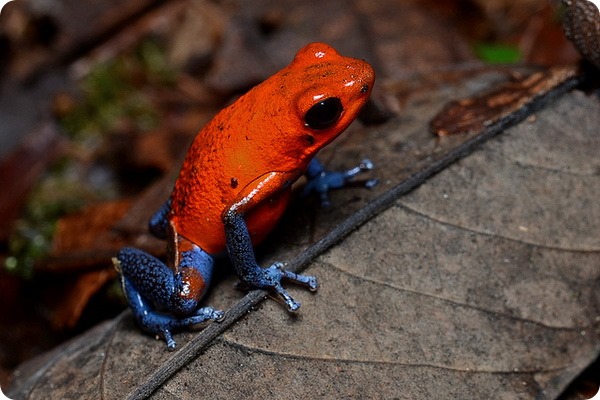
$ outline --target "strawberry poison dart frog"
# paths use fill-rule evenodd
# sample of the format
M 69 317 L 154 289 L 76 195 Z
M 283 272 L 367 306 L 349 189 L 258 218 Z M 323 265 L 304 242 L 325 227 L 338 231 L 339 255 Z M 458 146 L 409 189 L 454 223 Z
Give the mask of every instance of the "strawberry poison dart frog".
M 135 317 L 144 329 L 165 339 L 169 350 L 176 347 L 170 331 L 210 320 L 220 320 L 224 313 L 209 307 L 197 307 L 211 281 L 215 255 L 227 251 L 238 276 L 245 286 L 270 290 L 281 297 L 290 311 L 296 311 L 300 306 L 282 286 L 282 280 L 300 283 L 315 291 L 317 287 L 317 278 L 285 271 L 279 262 L 263 269 L 256 261 L 253 246 L 263 240 L 280 218 L 290 197 L 292 183 L 306 173 L 308 181 L 305 192 L 316 192 L 327 205 L 327 190 L 344 186 L 346 181 L 360 172 L 373 167 L 367 159 L 357 167 L 343 172 L 326 171 L 314 157 L 318 150 L 329 143 L 348 127 L 368 100 L 375 79 L 372 67 L 364 61 L 342 56 L 327 44 L 313 43 L 301 49 L 289 65 L 249 91 L 235 102 L 221 111 L 198 133 L 188 152 L 170 198 L 149 220 L 149 229 L 155 236 L 166 239 L 167 251 L 166 263 L 138 249 L 124 247 L 113 262 L 121 277 L 123 289 Z M 376 182 L 368 180 L 367 187 Z

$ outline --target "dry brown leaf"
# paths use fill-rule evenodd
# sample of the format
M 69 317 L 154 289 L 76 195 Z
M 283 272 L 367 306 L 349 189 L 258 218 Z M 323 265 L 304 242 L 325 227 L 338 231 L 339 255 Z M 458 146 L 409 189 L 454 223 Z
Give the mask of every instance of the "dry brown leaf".
M 555 67 L 529 73 L 524 76 L 520 75 L 510 82 L 500 85 L 487 93 L 479 94 L 469 98 L 454 101 L 446 105 L 442 111 L 430 122 L 431 131 L 440 136 L 445 136 L 463 133 L 481 133 L 489 126 L 527 106 L 565 82 L 577 78 L 578 69 L 574 66 L 568 67 Z
M 566 7 L 564 21 L 565 35 L 572 41 L 583 56 L 598 68 L 600 68 L 600 12 L 597 3 L 586 0 L 562 0 Z
M 56 257 L 64 256 L 73 251 L 86 250 L 106 247 L 110 242 L 111 237 L 110 230 L 116 221 L 120 220 L 127 211 L 131 205 L 131 200 L 117 200 L 93 205 L 78 213 L 69 215 L 62 218 L 58 221 L 54 237 L 53 244 L 52 255 Z
M 296 317 L 289 316 L 277 302 L 269 301 L 235 325 L 156 392 L 154 398 L 184 398 L 312 397 L 421 398 L 485 398 L 492 394 L 509 398 L 555 398 L 600 352 L 600 312 L 597 295 L 599 242 L 595 230 L 600 220 L 597 150 L 600 146 L 594 127 L 600 123 L 600 106 L 594 98 L 574 92 L 442 172 L 358 230 L 311 265 L 307 272 L 319 276 L 322 288 L 314 295 L 291 289 L 304 306 Z M 50 387 L 54 397 L 125 397 L 175 353 L 164 352 L 164 344 L 140 333 L 128 313 L 61 348 L 31 376 L 22 368 L 15 393 L 33 398 L 48 396 Z M 361 151 L 370 152 L 384 181 L 373 193 L 359 189 L 337 193 L 332 200 L 347 212 L 435 159 L 436 154 L 460 143 L 456 136 L 438 140 L 427 133 L 428 121 L 448 98 L 432 93 L 407 105 L 406 114 L 380 128 L 358 129 L 334 150 L 341 163 L 348 163 Z M 289 259 L 315 235 L 331 226 L 341 215 L 316 213 L 319 228 L 295 224 L 302 216 L 291 215 L 282 245 L 264 255 L 264 260 Z M 228 309 L 241 295 L 233 289 L 234 276 L 218 281 L 206 304 Z M 465 94 L 498 78 L 488 74 L 455 89 Z M 202 332 L 176 335 L 180 347 Z M 388 151 L 372 152 L 385 147 Z
M 58 330 L 63 330 L 68 328 L 72 328 L 76 325 L 91 297 L 97 293 L 100 289 L 116 276 L 116 271 L 112 268 L 104 268 L 106 269 L 86 272 L 75 277 L 74 282 L 68 286 L 60 300 L 53 309 L 52 322 L 53 327 Z

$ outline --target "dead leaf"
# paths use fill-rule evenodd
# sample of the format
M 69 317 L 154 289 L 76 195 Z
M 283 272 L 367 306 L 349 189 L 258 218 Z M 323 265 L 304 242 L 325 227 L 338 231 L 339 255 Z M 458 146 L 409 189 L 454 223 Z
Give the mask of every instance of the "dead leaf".
M 83 311 L 88 303 L 91 297 L 95 294 L 108 282 L 117 276 L 113 268 L 106 268 L 104 269 L 86 272 L 75 277 L 75 281 L 71 284 L 55 307 L 53 307 L 52 324 L 55 329 L 59 330 L 63 330 L 67 328 L 73 328 L 79 320 Z
M 75 250 L 94 248 L 97 244 L 105 244 L 107 239 L 106 234 L 115 222 L 122 218 L 131 205 L 131 200 L 117 200 L 93 205 L 78 213 L 69 215 L 62 218 L 58 221 L 53 243 L 52 255 L 56 256 L 60 256 Z
M 174 159 L 170 146 L 174 135 L 168 131 L 157 129 L 157 130 L 145 133 L 136 137 L 134 147 L 136 151 L 130 155 L 130 162 L 138 168 L 155 168 L 164 173 L 170 171 L 174 166 Z
M 583 56 L 598 68 L 600 68 L 600 11 L 596 2 L 585 0 L 562 0 L 566 7 L 564 19 L 564 27 L 566 36 L 572 41 Z
M 488 93 L 476 95 L 470 98 L 455 101 L 448 104 L 432 121 L 430 125 L 432 132 L 440 136 L 444 136 L 462 133 L 480 133 L 487 127 L 516 112 L 569 80 L 577 80 L 577 67 L 572 66 L 568 67 L 555 67 L 530 73 L 523 76 L 519 76 L 512 81 L 496 87 Z
M 555 398 L 580 371 L 600 353 L 600 313 L 597 298 L 599 240 L 594 233 L 600 220 L 600 208 L 594 200 L 600 193 L 597 157 L 583 157 L 580 148 L 600 146 L 594 128 L 600 115 L 600 107 L 595 100 L 577 91 L 539 114 L 533 124 L 523 123 L 467 158 L 449 168 L 367 224 L 312 265 L 307 272 L 319 275 L 323 284 L 316 296 L 303 296 L 305 308 L 296 319 L 278 311 L 279 305 L 271 301 L 227 332 L 201 356 L 156 393 L 157 398 L 168 396 L 185 398 L 203 391 L 222 398 L 269 397 L 304 398 L 307 392 L 319 397 L 388 398 L 401 394 L 409 398 L 484 398 L 491 393 L 500 398 Z M 586 126 L 571 138 L 566 127 L 585 117 Z M 239 383 L 223 386 L 219 380 L 225 375 Z M 536 145 L 544 147 L 533 153 L 527 150 Z
M 60 284 L 61 289 L 52 294 L 52 301 L 48 304 L 52 326 L 58 330 L 74 327 L 91 297 L 116 275 L 111 263 L 110 259 L 125 243 L 122 238 L 114 234 L 111 230 L 116 221 L 120 220 L 131 205 L 131 200 L 121 200 L 97 204 L 89 207 L 81 212 L 63 217 L 58 221 L 53 241 L 52 253 L 38 265 L 37 272 L 48 271 L 55 272 L 71 272 Z
M 46 271 L 63 272 L 71 270 L 79 271 L 102 265 L 110 266 L 110 257 L 124 245 L 123 239 L 111 231 L 114 224 L 123 217 L 131 205 L 131 200 L 119 200 L 97 204 L 89 207 L 80 212 L 63 217 L 58 221 L 53 240 L 53 246 L 51 254 L 36 267 L 40 271 Z
M 154 397 L 194 398 L 305 397 L 424 398 L 487 398 L 491 392 L 501 398 L 554 398 L 600 353 L 600 310 L 597 296 L 599 236 L 594 234 L 600 221 L 597 150 L 600 146 L 594 129 L 600 122 L 598 101 L 574 91 L 459 162 L 430 179 L 417 190 L 357 230 L 344 241 L 317 259 L 306 272 L 319 276 L 322 288 L 314 295 L 291 288 L 304 307 L 296 317 L 288 315 L 278 303 L 271 301 L 235 324 L 157 391 Z M 358 188 L 334 194 L 333 201 L 342 211 L 325 214 L 317 212 L 318 224 L 308 224 L 296 208 L 264 251 L 264 264 L 275 258 L 290 260 L 301 249 L 366 203 L 415 172 L 425 168 L 469 136 L 459 136 L 437 139 L 428 134 L 428 122 L 452 94 L 446 90 L 411 100 L 404 115 L 379 128 L 359 129 L 332 149 L 332 163 L 348 164 L 364 151 L 373 157 L 383 182 L 372 193 Z M 160 367 L 180 353 L 164 352 L 164 344 L 140 333 L 128 312 L 19 371 L 11 395 L 18 397 L 73 397 L 124 398 Z M 236 304 L 241 294 L 232 289 L 235 276 L 220 277 L 206 303 L 224 309 Z M 497 79 L 497 75 L 482 75 L 451 92 L 464 95 Z M 220 324 L 214 324 L 200 333 L 186 332 L 176 335 L 182 353 L 193 337 L 201 337 Z
M 209 62 L 218 43 L 218 38 L 222 34 L 224 21 L 227 19 L 224 11 L 221 6 L 208 1 L 200 1 L 190 2 L 186 8 L 178 23 L 173 27 L 174 31 L 169 52 L 169 58 L 174 65 L 180 68 L 193 72 L 200 70 Z

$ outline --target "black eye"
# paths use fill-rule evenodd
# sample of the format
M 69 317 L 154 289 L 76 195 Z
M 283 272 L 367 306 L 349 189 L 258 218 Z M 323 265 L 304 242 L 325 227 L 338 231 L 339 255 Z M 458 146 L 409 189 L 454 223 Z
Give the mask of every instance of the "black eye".
M 331 97 L 319 102 L 312 106 L 306 113 L 304 119 L 307 126 L 313 129 L 320 130 L 328 128 L 335 124 L 339 119 L 343 110 L 342 104 L 339 98 Z

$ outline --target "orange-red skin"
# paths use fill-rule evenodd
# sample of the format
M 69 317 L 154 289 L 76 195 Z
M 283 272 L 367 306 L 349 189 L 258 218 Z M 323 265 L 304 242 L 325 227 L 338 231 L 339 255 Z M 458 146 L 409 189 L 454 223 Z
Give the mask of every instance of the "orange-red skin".
M 355 118 L 368 99 L 375 79 L 373 70 L 369 64 L 361 60 L 341 56 L 333 48 L 321 43 L 312 43 L 300 50 L 291 64 L 252 89 L 231 105 L 221 111 L 198 133 L 189 150 L 174 188 L 169 219 L 175 232 L 211 254 L 221 253 L 226 247 L 222 215 L 230 210 L 243 213 L 254 244 L 260 242 L 274 226 L 282 214 L 289 199 L 290 185 L 302 175 L 316 152 L 337 137 Z M 312 105 L 327 97 L 338 97 L 345 108 L 338 123 L 328 129 L 315 130 L 305 126 L 304 115 Z

